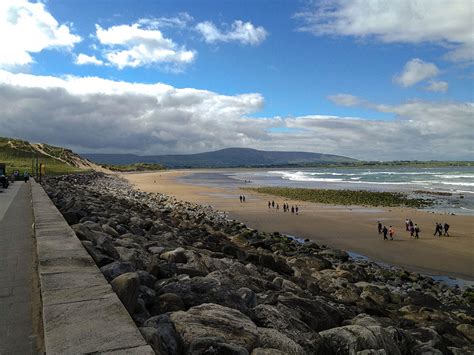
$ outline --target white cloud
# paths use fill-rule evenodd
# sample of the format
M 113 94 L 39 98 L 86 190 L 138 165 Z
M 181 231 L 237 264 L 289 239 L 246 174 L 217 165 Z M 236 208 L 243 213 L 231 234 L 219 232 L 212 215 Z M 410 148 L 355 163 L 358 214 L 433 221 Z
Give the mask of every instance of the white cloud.
M 196 30 L 201 33 L 204 39 L 207 43 L 224 42 L 231 42 L 235 41 L 243 44 L 256 46 L 262 43 L 266 38 L 268 34 L 262 26 L 256 27 L 250 22 L 244 22 L 237 19 L 226 32 L 219 29 L 211 22 L 207 21 L 196 24 Z
M 304 21 L 299 30 L 307 31 L 319 36 L 330 35 L 351 36 L 361 38 L 371 37 L 386 43 L 434 43 L 449 49 L 445 58 L 455 61 L 473 61 L 474 52 L 473 19 L 473 5 L 472 0 L 458 0 L 454 1 L 434 0 L 334 0 L 315 2 L 306 10 L 298 13 L 294 16 Z
M 430 80 L 428 83 L 428 86 L 425 87 L 425 90 L 435 92 L 443 92 L 443 93 L 447 92 L 449 86 L 447 82 L 443 81 Z
M 0 3 L 0 67 L 11 67 L 27 65 L 33 62 L 32 54 L 41 52 L 46 49 L 70 49 L 82 39 L 79 36 L 72 34 L 69 26 L 64 24 L 60 25 L 57 21 L 46 9 L 44 4 L 40 2 L 32 3 L 25 0 L 2 0 Z
M 185 12 L 183 12 L 178 14 L 178 15 L 174 17 L 170 17 L 150 18 L 141 19 L 137 22 L 141 25 L 145 25 L 149 28 L 176 28 L 183 29 L 187 27 L 189 23 L 193 21 L 193 17 Z
M 94 56 L 93 55 L 91 56 L 81 53 L 76 57 L 75 62 L 75 64 L 80 65 L 95 65 L 99 66 L 104 65 L 104 62 L 102 60 L 98 59 Z
M 436 65 L 432 63 L 422 61 L 421 59 L 415 58 L 407 62 L 404 67 L 402 72 L 394 78 L 395 82 L 404 87 L 408 87 L 425 80 L 437 76 L 440 72 Z
M 164 63 L 174 65 L 178 67 L 192 62 L 196 56 L 196 52 L 192 50 L 188 50 L 183 46 L 178 46 L 173 40 L 164 37 L 161 31 L 157 29 L 142 28 L 143 26 L 137 23 L 132 25 L 121 25 L 115 26 L 105 29 L 96 24 L 96 34 L 97 38 L 101 44 L 107 46 L 104 55 L 109 63 L 121 69 L 128 67 L 137 67 Z
M 471 159 L 474 136 L 474 103 L 414 101 L 394 105 L 376 104 L 346 93 L 329 97 L 335 102 L 349 106 L 359 106 L 378 112 L 391 113 L 396 117 L 391 120 L 383 120 L 321 115 L 316 114 L 297 117 L 252 118 L 248 116 L 262 109 L 264 100 L 260 94 L 224 95 L 209 91 L 190 88 L 179 89 L 162 83 L 146 84 L 108 80 L 95 77 L 51 77 L 12 73 L 0 70 L 0 105 L 3 109 L 0 118 L 1 135 L 11 136 L 70 147 L 81 152 L 125 152 L 143 154 L 178 153 L 198 152 L 236 146 L 273 150 L 297 150 L 338 154 L 364 159 Z

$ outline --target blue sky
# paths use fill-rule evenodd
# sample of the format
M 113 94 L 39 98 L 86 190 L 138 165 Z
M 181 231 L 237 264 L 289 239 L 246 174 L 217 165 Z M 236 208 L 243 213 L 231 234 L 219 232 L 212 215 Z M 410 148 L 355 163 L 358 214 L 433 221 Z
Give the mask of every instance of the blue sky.
M 45 139 L 83 151 L 151 153 L 203 151 L 237 145 L 263 149 L 304 150 L 348 155 L 364 159 L 467 159 L 472 158 L 472 137 L 467 133 L 472 127 L 473 70 L 472 5 L 471 1 L 379 1 L 363 0 L 341 1 L 94 1 L 50 0 L 42 2 L 22 0 L 7 0 L 0 8 L 0 26 L 12 33 L 12 40 L 0 39 L 0 43 L 11 55 L 0 55 L 0 83 L 5 91 L 14 86 L 33 89 L 49 95 L 54 88 L 64 91 L 74 103 L 57 102 L 64 116 L 45 115 L 43 119 L 26 120 L 41 126 L 36 130 L 16 122 L 25 120 L 25 92 L 15 92 L 15 112 L 3 117 L 6 133 L 32 140 Z M 68 136 L 61 135 L 77 122 L 98 127 L 117 124 L 116 135 L 104 143 L 93 128 L 82 138 L 76 129 Z M 123 94 L 132 109 L 112 118 L 105 104 L 93 101 L 99 94 L 108 96 L 112 106 Z M 132 83 L 128 89 L 99 90 L 92 80 L 81 81 L 81 90 L 67 89 L 76 80 L 93 77 L 112 89 L 119 82 Z M 138 103 L 151 95 L 159 104 L 148 103 L 146 117 Z M 196 128 L 193 135 L 179 132 L 179 122 Z M 403 136 L 400 147 L 388 141 L 393 134 Z M 166 94 L 151 88 L 158 82 L 168 85 Z M 150 94 L 134 85 L 139 83 L 150 85 Z M 412 143 L 422 136 L 425 143 L 422 148 Z M 59 79 L 54 85 L 48 83 L 47 76 Z M 454 125 L 448 125 L 449 118 L 456 121 Z M 186 88 L 193 89 L 192 93 L 181 91 Z M 16 22 L 12 18 L 24 19 Z

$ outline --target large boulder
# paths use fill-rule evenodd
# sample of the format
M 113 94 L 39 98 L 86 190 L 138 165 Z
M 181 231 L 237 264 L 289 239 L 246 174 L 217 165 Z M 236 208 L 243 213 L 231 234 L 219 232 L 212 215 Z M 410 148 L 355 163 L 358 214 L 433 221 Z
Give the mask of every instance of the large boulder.
M 258 327 L 259 341 L 259 346 L 262 348 L 270 348 L 277 349 L 283 353 L 289 355 L 305 355 L 306 353 L 303 348 L 297 343 L 288 337 L 284 334 L 275 329 L 270 328 Z
M 237 310 L 215 304 L 202 304 L 188 310 L 187 312 L 181 311 L 171 313 L 170 318 L 173 322 L 177 332 L 183 340 L 186 349 L 189 349 L 192 343 L 198 338 L 211 337 L 220 337 L 224 339 L 223 343 L 241 346 L 250 351 L 258 345 L 258 335 L 257 326 L 246 316 Z
M 326 330 L 319 333 L 326 341 L 333 352 L 339 354 L 355 354 L 361 351 L 368 350 L 373 350 L 378 351 L 383 350 L 386 355 L 400 355 L 402 354 L 396 342 L 392 337 L 391 333 L 386 329 L 379 326 L 370 326 L 366 327 L 357 325 L 350 325 Z
M 211 336 L 213 337 L 202 337 L 194 339 L 191 343 L 187 352 L 187 354 L 192 355 L 204 355 L 208 354 L 221 355 L 248 355 L 249 353 L 247 349 L 241 346 L 232 344 L 225 343 L 225 339 L 221 337 Z
M 111 263 L 104 266 L 100 268 L 100 269 L 104 276 L 109 282 L 118 276 L 125 273 L 131 272 L 135 270 L 132 264 L 128 262 L 121 262 L 118 261 Z
M 160 355 L 173 355 L 181 353 L 182 345 L 180 337 L 176 332 L 173 322 L 170 319 L 168 315 L 160 315 L 148 319 L 140 330 L 145 339 L 152 347 L 155 352 Z
M 293 310 L 281 304 L 276 305 L 264 304 L 259 304 L 253 309 L 252 318 L 259 327 L 274 328 L 301 346 L 307 354 L 312 354 L 325 353 L 326 348 L 325 348 L 323 339 L 318 333 L 313 331 L 307 324 L 298 318 L 298 315 L 293 312 Z
M 140 282 L 138 274 L 133 272 L 129 272 L 121 275 L 117 277 L 112 280 L 111 285 L 113 289 L 116 293 L 129 313 L 133 314 L 134 311 L 137 304 L 139 294 Z
M 178 295 L 182 300 L 187 308 L 199 305 L 205 303 L 214 303 L 237 309 L 244 313 L 248 313 L 247 299 L 241 297 L 233 285 L 224 283 L 212 277 L 192 277 L 194 278 L 181 280 L 169 283 L 162 287 L 159 291 L 160 294 L 172 293 Z
M 471 342 L 474 343 L 474 326 L 470 324 L 461 324 L 456 327 L 457 331 L 458 331 Z
M 177 249 L 160 254 L 160 258 L 167 261 L 171 263 L 185 263 L 187 262 L 186 251 L 184 248 L 181 247 L 177 248 Z

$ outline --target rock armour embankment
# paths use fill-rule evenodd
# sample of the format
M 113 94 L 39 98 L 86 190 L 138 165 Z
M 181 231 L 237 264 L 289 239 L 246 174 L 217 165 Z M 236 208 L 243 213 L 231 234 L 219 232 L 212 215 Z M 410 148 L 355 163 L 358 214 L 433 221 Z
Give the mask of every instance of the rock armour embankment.
M 350 259 L 347 253 L 311 243 L 299 243 L 277 233 L 271 235 L 248 229 L 241 223 L 226 220 L 224 216 L 208 207 L 181 202 L 165 195 L 140 192 L 118 178 L 95 173 L 53 178 L 48 180 L 45 187 L 49 195 L 82 242 L 118 295 L 148 342 L 158 354 L 467 354 L 474 353 L 474 315 L 472 305 L 472 292 L 447 287 L 421 275 L 397 269 L 386 269 L 370 262 Z

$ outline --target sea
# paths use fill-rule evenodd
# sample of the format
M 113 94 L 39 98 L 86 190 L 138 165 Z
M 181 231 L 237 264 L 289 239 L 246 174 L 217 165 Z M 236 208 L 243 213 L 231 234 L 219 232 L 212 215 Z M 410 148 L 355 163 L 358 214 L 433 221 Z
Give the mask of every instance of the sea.
M 185 179 L 192 179 L 194 183 L 216 186 L 223 185 L 244 185 L 249 187 L 266 186 L 276 186 L 306 188 L 363 190 L 376 191 L 402 192 L 411 197 L 419 197 L 433 200 L 434 205 L 426 208 L 435 212 L 453 214 L 474 215 L 474 165 L 464 167 L 447 167 L 425 168 L 410 167 L 370 168 L 321 168 L 299 169 L 248 169 L 198 173 L 192 174 Z

